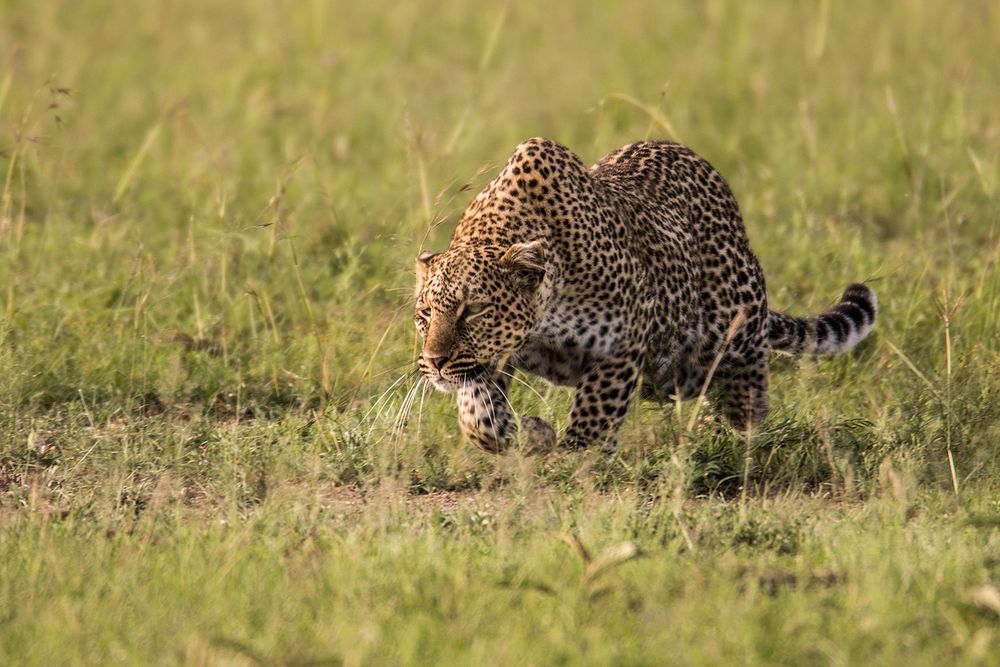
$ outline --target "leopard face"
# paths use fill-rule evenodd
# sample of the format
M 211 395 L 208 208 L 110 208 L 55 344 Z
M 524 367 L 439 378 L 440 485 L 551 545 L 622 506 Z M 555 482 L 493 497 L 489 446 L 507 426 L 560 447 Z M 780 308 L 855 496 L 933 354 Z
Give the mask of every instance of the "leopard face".
M 443 391 L 455 391 L 465 384 L 479 381 L 491 374 L 519 349 L 544 309 L 547 290 L 544 285 L 546 272 L 544 240 L 508 246 L 454 247 L 440 254 L 423 253 L 417 259 L 417 279 L 414 321 L 423 342 L 419 363 L 420 372 L 437 388 Z

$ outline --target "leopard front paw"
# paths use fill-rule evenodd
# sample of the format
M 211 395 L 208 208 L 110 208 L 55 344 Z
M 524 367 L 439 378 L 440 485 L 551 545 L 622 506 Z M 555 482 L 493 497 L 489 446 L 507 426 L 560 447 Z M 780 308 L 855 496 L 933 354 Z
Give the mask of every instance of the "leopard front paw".
M 521 442 L 526 451 L 530 453 L 545 453 L 551 451 L 556 445 L 556 432 L 552 425 L 544 419 L 534 416 L 529 416 L 521 420 L 520 431 Z

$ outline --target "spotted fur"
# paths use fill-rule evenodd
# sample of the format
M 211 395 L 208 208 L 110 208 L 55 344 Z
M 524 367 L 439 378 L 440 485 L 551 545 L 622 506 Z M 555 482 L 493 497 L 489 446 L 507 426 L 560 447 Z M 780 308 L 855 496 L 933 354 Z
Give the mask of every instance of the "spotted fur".
M 573 448 L 598 442 L 611 447 L 642 377 L 643 397 L 661 401 L 695 398 L 705 390 L 722 416 L 738 429 L 757 424 L 768 412 L 769 351 L 826 356 L 849 349 L 871 331 L 878 310 L 874 293 L 865 285 L 851 285 L 833 310 L 805 319 L 769 311 L 763 273 L 748 243 L 736 200 L 721 175 L 706 161 L 681 145 L 668 142 L 639 142 L 617 149 L 588 169 L 575 154 L 555 142 L 535 137 L 520 144 L 498 176 L 474 199 L 459 222 L 446 252 L 424 253 L 418 256 L 415 323 L 423 340 L 419 369 L 439 389 L 457 393 L 460 427 L 471 442 L 496 452 L 515 439 L 516 427 L 506 393 L 514 370 L 538 375 L 555 384 L 575 388 L 569 420 L 560 445 Z

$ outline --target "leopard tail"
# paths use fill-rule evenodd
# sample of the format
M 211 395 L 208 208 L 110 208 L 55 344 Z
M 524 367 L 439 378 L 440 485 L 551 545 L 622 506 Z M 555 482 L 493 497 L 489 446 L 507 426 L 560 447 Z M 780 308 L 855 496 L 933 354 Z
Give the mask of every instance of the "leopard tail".
M 851 284 L 844 292 L 839 302 L 831 309 L 818 315 L 798 317 L 774 311 L 768 313 L 768 338 L 772 350 L 797 356 L 801 355 L 828 356 L 848 351 L 868 335 L 874 326 L 878 310 L 876 294 L 865 284 Z

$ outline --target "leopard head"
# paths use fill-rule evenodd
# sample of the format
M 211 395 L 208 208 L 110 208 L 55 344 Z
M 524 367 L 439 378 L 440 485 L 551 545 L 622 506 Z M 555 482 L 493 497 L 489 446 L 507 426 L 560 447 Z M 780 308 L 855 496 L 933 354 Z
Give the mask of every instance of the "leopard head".
M 543 311 L 548 297 L 545 242 L 540 240 L 506 246 L 456 246 L 440 254 L 422 253 L 416 260 L 416 301 L 414 321 L 423 342 L 419 365 L 422 374 L 442 391 L 454 391 L 465 383 L 477 381 L 492 373 L 520 348 Z

